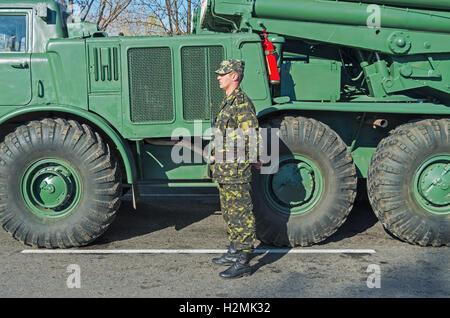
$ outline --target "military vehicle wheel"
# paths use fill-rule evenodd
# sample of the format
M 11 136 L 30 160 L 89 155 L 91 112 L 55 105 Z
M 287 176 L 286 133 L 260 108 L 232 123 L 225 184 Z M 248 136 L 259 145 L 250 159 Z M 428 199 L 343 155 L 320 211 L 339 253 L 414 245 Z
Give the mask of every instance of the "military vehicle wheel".
M 444 119 L 434 120 L 430 119 L 400 126 L 381 142 L 372 157 L 367 181 L 369 198 L 376 215 L 387 231 L 403 241 L 424 246 L 430 245 L 435 246 L 450 245 L 450 119 Z
M 355 199 L 357 185 L 356 170 L 351 156 L 341 138 L 328 126 L 318 121 L 301 117 L 285 117 L 260 125 L 264 128 L 280 128 L 279 163 L 278 170 L 271 173 L 254 173 L 253 183 L 254 209 L 257 236 L 261 241 L 278 246 L 306 246 L 323 241 L 331 235 L 343 224 L 353 205 Z M 265 138 L 270 141 L 270 137 Z
M 86 125 L 81 125 L 74 120 L 54 119 L 43 119 L 19 127 L 13 132 L 6 136 L 4 141 L 0 146 L 0 223 L 12 236 L 28 245 L 36 247 L 59 248 L 85 245 L 99 237 L 108 227 L 113 220 L 120 204 L 121 185 L 120 173 L 115 160 L 108 147 L 99 135 Z

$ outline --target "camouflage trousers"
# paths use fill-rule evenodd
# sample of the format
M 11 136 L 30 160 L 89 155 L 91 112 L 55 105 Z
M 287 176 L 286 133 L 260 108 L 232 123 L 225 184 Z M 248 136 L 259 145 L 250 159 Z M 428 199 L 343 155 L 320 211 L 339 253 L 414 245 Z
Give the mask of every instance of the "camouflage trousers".
M 234 243 L 238 251 L 250 252 L 253 247 L 255 239 L 255 225 L 253 211 L 253 206 L 251 196 L 251 183 L 243 183 L 241 184 L 219 184 L 219 191 L 221 208 L 224 219 L 227 225 L 228 234 L 228 238 L 230 242 Z

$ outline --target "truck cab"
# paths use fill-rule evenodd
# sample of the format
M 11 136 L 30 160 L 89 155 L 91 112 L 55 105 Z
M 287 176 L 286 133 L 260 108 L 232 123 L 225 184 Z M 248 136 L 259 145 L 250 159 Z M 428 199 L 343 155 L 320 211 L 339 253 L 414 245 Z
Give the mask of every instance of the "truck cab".
M 66 19 L 69 16 L 65 7 L 54 1 L 44 1 L 40 2 L 32 1 L 26 1 L 20 2 L 7 0 L 1 2 L 0 15 L 0 72 L 2 75 L 0 78 L 0 105 L 20 106 L 30 104 L 32 100 L 34 87 L 31 76 L 32 72 L 32 54 L 45 52 L 48 41 L 53 38 L 65 38 L 68 36 Z

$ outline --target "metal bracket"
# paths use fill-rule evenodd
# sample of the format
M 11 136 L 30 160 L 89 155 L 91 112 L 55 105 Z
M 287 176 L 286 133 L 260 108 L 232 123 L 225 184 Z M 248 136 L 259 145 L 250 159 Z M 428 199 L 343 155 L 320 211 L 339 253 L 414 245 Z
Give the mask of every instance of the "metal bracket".
M 391 51 L 397 54 L 404 54 L 408 52 L 411 48 L 412 44 L 410 37 L 407 33 L 403 32 L 394 32 L 387 38 L 389 49 L 390 47 Z

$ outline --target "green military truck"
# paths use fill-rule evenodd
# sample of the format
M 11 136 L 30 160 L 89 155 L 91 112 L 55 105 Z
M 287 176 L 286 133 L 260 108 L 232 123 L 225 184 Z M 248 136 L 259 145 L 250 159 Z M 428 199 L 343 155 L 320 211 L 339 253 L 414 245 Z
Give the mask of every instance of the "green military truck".
M 241 59 L 247 62 L 242 86 L 254 103 L 261 126 L 268 132 L 265 144 L 268 153 L 278 154 L 276 162 L 262 161 L 269 172 L 254 171 L 253 189 L 257 236 L 261 241 L 278 246 L 306 246 L 323 241 L 341 226 L 352 208 L 357 192 L 357 180 L 367 180 L 367 192 L 374 212 L 387 231 L 412 244 L 438 246 L 450 244 L 450 2 L 442 0 L 204 0 L 194 16 L 191 35 L 141 37 L 109 36 L 92 23 L 74 22 L 66 8 L 53 0 L 21 1 L 0 0 L 0 223 L 12 236 L 28 245 L 49 248 L 80 246 L 92 242 L 105 231 L 114 219 L 124 192 L 130 190 L 135 202 L 143 185 L 185 186 L 214 186 L 207 161 L 195 159 L 199 149 L 206 149 L 211 137 L 208 131 L 224 94 L 218 86 L 214 72 L 222 59 Z M 180 144 L 195 160 L 174 161 L 173 150 Z

